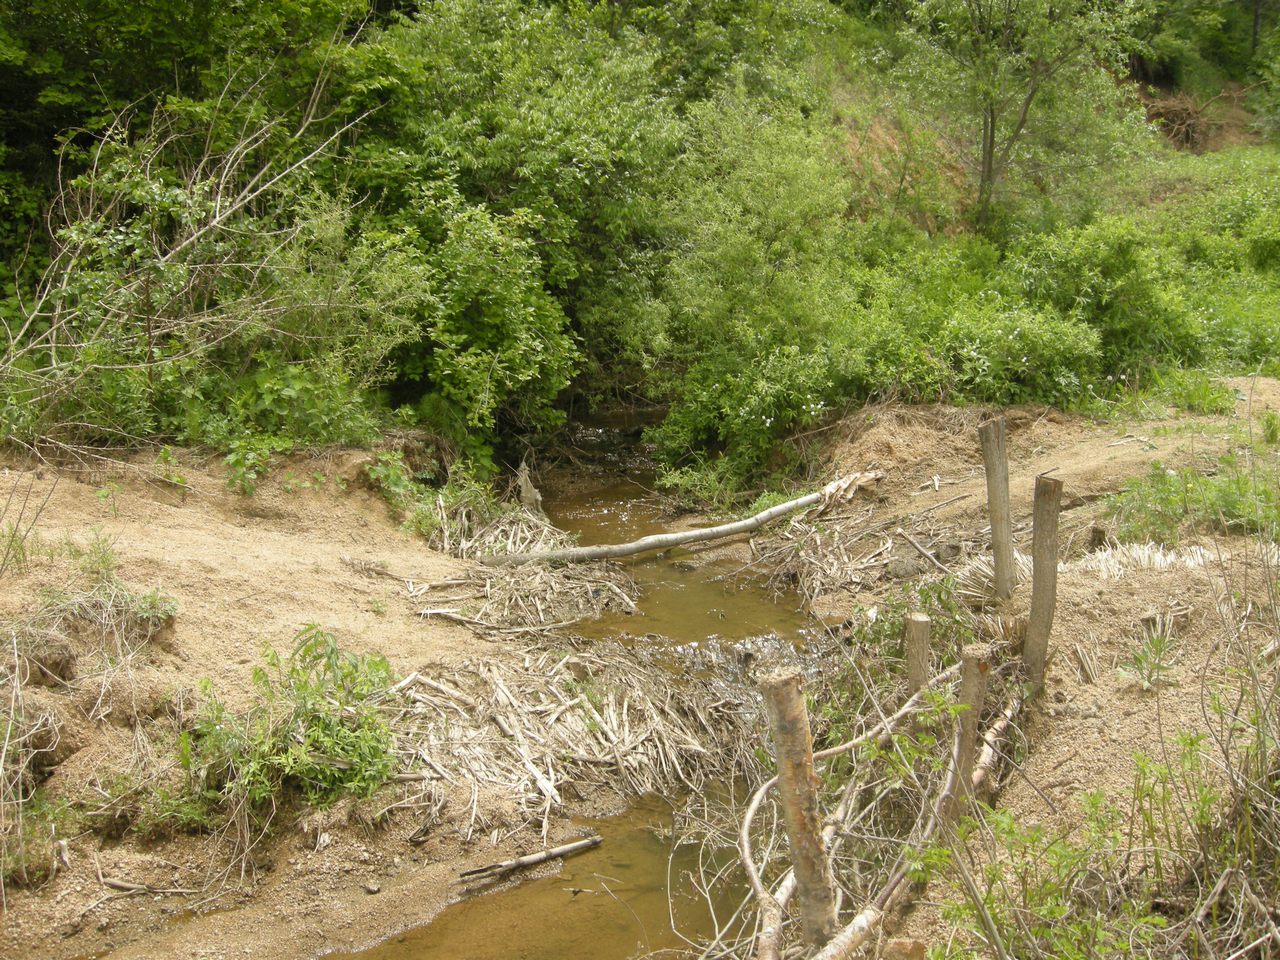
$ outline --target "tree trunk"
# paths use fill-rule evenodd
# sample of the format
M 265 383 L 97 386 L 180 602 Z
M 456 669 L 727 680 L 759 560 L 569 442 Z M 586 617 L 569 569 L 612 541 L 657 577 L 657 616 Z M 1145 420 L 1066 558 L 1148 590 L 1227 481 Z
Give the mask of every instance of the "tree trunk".
M 982 155 L 980 163 L 979 180 L 978 209 L 976 226 L 979 233 L 984 232 L 987 226 L 995 181 L 995 173 L 994 169 L 996 149 L 996 111 L 994 105 L 988 104 L 983 111 Z
M 812 738 L 798 669 L 777 670 L 762 679 L 761 688 L 774 742 L 778 773 L 778 787 L 797 885 L 805 941 L 811 947 L 822 947 L 836 934 L 838 927 L 832 868 L 821 841 L 816 778 L 813 768 Z

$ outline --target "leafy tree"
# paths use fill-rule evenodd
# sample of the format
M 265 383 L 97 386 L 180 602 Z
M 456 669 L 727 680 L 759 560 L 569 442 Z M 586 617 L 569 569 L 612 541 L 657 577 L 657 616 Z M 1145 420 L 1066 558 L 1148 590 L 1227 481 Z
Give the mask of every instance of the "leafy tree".
M 441 294 L 434 311 L 420 316 L 423 338 L 395 354 L 395 401 L 415 404 L 449 439 L 483 458 L 498 431 L 533 431 L 556 424 L 560 416 L 553 403 L 582 367 L 585 347 L 599 371 L 641 334 L 629 324 L 628 300 L 645 294 L 661 229 L 656 214 L 681 129 L 669 98 L 658 88 L 655 43 L 623 25 L 612 38 L 603 10 L 533 6 L 513 1 L 449 0 L 426 8 L 362 49 L 363 63 L 350 65 L 342 84 L 368 93 L 353 99 L 354 108 L 370 112 L 344 173 L 346 186 L 366 198 L 365 226 L 410 231 L 433 268 Z
M 1272 30 L 1258 51 L 1256 61 L 1259 78 L 1263 81 L 1253 95 L 1251 105 L 1254 110 L 1258 127 L 1273 141 L 1280 142 L 1280 27 Z
M 1227 83 L 1244 81 L 1249 73 L 1250 61 L 1257 48 L 1263 25 L 1274 18 L 1267 14 L 1268 0 L 1157 0 L 1144 6 L 1134 25 L 1134 36 L 1141 43 L 1131 56 L 1130 73 L 1136 80 L 1166 88 L 1188 88 L 1210 94 L 1216 93 Z
M 1022 173 L 1034 190 L 1042 193 L 1073 175 L 1080 167 L 1101 164 L 1131 144 L 1140 126 L 1130 117 L 1127 129 L 1122 95 L 1112 77 L 1120 68 L 1133 15 L 1127 4 L 1101 4 L 1086 0 L 925 0 L 912 6 L 900 36 L 909 50 L 897 71 L 919 107 L 939 127 L 969 169 L 974 183 L 974 224 L 981 232 L 989 228 L 993 205 L 1015 172 Z

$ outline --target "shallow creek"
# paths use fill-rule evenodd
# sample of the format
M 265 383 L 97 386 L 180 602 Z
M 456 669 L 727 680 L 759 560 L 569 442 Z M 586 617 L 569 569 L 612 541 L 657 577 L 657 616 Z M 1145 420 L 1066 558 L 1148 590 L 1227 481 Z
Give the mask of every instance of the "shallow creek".
M 474 894 L 444 910 L 433 922 L 352 957 L 367 960 L 619 960 L 654 951 L 685 946 L 672 925 L 684 936 L 710 938 L 715 932 L 705 903 L 693 897 L 680 872 L 695 867 L 696 850 L 671 845 L 671 808 L 664 799 L 649 796 L 619 816 L 581 823 L 604 837 L 602 845 L 564 861 L 560 872 L 488 894 Z M 732 572 L 738 564 L 692 566 L 677 549 L 669 556 L 646 555 L 624 562 L 640 590 L 637 615 L 616 614 L 576 628 L 582 636 L 664 645 L 739 643 L 755 639 L 803 644 L 807 620 L 786 603 L 776 604 L 761 593 L 728 588 L 715 578 Z M 670 529 L 659 500 L 650 494 L 652 472 L 619 449 L 615 467 L 595 483 L 577 485 L 573 493 L 546 491 L 544 505 L 551 521 L 577 534 L 582 545 L 623 542 Z M 603 426 L 586 439 L 602 446 L 614 444 L 620 432 Z M 723 919 L 732 912 L 741 891 L 728 891 L 716 910 Z M 668 902 L 668 887 L 678 894 Z

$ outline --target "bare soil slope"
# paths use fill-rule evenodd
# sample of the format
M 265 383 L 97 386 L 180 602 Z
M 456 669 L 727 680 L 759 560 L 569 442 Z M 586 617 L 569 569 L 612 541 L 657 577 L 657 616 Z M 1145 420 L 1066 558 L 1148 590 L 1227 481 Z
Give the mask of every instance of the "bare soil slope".
M 99 779 L 129 775 L 140 731 L 175 698 L 207 678 L 230 709 L 246 704 L 265 643 L 287 654 L 300 627 L 313 622 L 333 633 L 344 650 L 385 655 L 397 674 L 475 653 L 480 642 L 465 628 L 437 619 L 423 621 L 397 581 L 362 575 L 343 559 L 380 563 L 421 580 L 447 579 L 459 566 L 396 529 L 380 496 L 360 487 L 359 468 L 368 455 L 351 451 L 279 465 L 251 498 L 227 490 L 221 461 L 186 458 L 181 466 L 189 491 L 148 478 L 150 461 L 87 473 L 63 472 L 12 462 L 0 472 L 0 503 L 14 490 L 15 506 L 26 498 L 29 515 L 47 498 L 35 529 L 39 543 L 24 570 L 6 573 L 0 615 L 8 620 L 34 608 L 46 589 L 73 589 L 84 576 L 75 555 L 99 539 L 109 542 L 120 580 L 139 591 L 161 588 L 178 602 L 171 629 L 113 675 L 101 697 L 92 683 L 71 698 L 28 688 L 28 696 L 55 706 L 64 722 L 62 752 L 68 755 L 44 786 L 53 798 L 91 795 Z M 261 859 L 259 880 L 235 877 L 212 907 L 251 906 L 175 924 L 197 898 L 134 896 L 111 900 L 98 875 L 161 888 L 204 889 L 221 860 L 216 838 L 184 837 L 153 845 L 85 836 L 69 838 L 70 866 L 37 891 L 10 889 L 0 934 L 0 956 L 16 960 L 96 954 L 143 938 L 126 956 L 309 956 L 341 946 L 358 945 L 413 921 L 424 922 L 446 903 L 446 868 L 425 865 L 410 888 L 371 898 L 363 888 L 416 866 L 417 852 L 383 834 L 362 834 L 347 804 L 332 812 L 308 836 L 296 830 Z M 333 843 L 312 854 L 320 831 L 329 832 Z

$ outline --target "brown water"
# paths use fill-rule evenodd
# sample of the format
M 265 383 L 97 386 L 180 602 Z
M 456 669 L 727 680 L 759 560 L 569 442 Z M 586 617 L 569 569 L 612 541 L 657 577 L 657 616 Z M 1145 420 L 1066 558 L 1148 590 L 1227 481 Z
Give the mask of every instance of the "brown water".
M 692 544 L 691 549 L 679 548 L 659 554 L 650 553 L 620 560 L 640 589 L 639 614 L 610 613 L 597 621 L 579 624 L 575 631 L 592 639 L 635 637 L 666 644 L 722 642 L 739 643 L 768 637 L 803 645 L 810 622 L 793 601 L 776 603 L 761 590 L 737 589 L 729 579 L 742 565 L 732 560 L 694 566 L 691 553 L 706 544 Z M 555 525 L 578 534 L 581 545 L 627 542 L 671 529 L 665 505 L 648 491 L 654 477 L 648 471 L 636 470 L 623 477 L 610 478 L 568 497 L 547 496 L 545 504 L 546 513 Z
M 657 950 L 687 946 L 683 937 L 709 939 L 717 932 L 709 906 L 696 895 L 687 874 L 696 871 L 697 848 L 671 846 L 671 809 L 662 798 L 641 799 L 623 816 L 587 822 L 606 842 L 563 863 L 559 873 L 454 903 L 429 923 L 348 960 L 623 960 Z M 736 570 L 736 564 L 691 566 L 687 550 L 661 555 L 648 554 L 624 562 L 641 591 L 638 614 L 616 614 L 576 628 L 585 637 L 669 646 L 731 644 L 736 647 L 783 643 L 804 645 L 807 618 L 786 604 L 775 604 L 760 591 L 738 591 L 721 579 Z M 624 542 L 668 529 L 662 502 L 650 493 L 652 471 L 620 446 L 612 468 L 596 482 L 581 485 L 569 496 L 545 490 L 545 509 L 555 524 L 578 534 L 581 544 Z M 728 889 L 714 908 L 722 923 L 732 914 L 743 891 Z M 600 446 L 614 442 L 615 432 L 599 430 Z
M 672 928 L 690 936 L 710 934 L 707 907 L 695 894 L 684 871 L 696 871 L 696 848 L 673 846 L 667 831 L 672 816 L 665 802 L 651 796 L 621 816 L 584 822 L 607 839 L 601 845 L 563 861 L 559 872 L 487 894 L 473 894 L 443 911 L 434 921 L 357 955 L 329 955 L 328 960 L 595 960 L 632 957 L 652 951 L 688 946 Z M 717 913 L 728 918 L 737 904 L 717 903 Z M 678 895 L 668 900 L 668 884 Z

